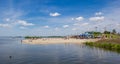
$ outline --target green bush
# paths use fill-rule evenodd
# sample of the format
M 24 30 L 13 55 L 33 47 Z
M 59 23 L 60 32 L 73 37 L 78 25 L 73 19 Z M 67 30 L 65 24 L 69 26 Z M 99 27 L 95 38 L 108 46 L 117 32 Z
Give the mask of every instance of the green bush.
M 86 42 L 85 45 L 97 47 L 109 50 L 115 51 L 119 51 L 120 53 L 120 44 L 112 43 L 105 43 L 107 42 L 101 43 L 90 42 Z
M 24 38 L 29 39 L 41 38 L 42 37 L 36 36 L 27 36 Z

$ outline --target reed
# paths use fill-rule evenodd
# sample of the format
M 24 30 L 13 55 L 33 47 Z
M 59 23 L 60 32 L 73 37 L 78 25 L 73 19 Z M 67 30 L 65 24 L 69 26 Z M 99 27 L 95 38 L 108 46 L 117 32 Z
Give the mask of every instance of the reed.
M 120 53 L 120 43 L 113 43 L 113 40 L 112 42 L 106 41 L 102 42 L 104 41 L 101 42 L 100 41 L 96 42 L 87 42 L 84 44 L 92 47 L 97 47 L 102 48 L 107 50 L 116 51 Z M 120 41 L 119 40 L 119 42 L 120 42 Z

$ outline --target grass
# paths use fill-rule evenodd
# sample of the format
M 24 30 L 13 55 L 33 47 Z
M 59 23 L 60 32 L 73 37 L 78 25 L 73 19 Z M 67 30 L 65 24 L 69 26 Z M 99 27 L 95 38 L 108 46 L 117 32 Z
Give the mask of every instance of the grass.
M 112 38 L 113 39 L 120 38 L 120 35 L 116 34 L 104 34 L 100 33 L 98 34 L 94 33 L 94 37 L 105 35 L 103 36 L 107 36 L 107 38 Z
M 120 39 L 105 39 L 107 40 L 102 40 L 95 42 L 87 42 L 84 44 L 92 47 L 97 47 L 107 50 L 115 51 L 120 53 Z
M 112 36 L 112 38 L 117 39 L 115 38 L 120 38 L 120 36 L 116 34 L 104 34 L 108 37 Z
M 97 43 L 114 43 L 112 44 L 116 43 L 114 44 L 120 44 L 120 39 L 119 38 L 117 39 L 103 39 L 96 42 Z

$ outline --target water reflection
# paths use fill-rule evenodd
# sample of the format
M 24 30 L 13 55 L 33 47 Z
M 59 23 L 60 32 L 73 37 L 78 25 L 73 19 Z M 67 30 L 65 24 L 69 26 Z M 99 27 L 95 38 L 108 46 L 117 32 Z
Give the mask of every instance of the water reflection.
M 79 44 L 57 44 L 41 45 L 35 45 L 25 44 L 21 44 L 21 39 L 0 39 L 0 64 L 119 64 L 120 60 L 120 55 L 114 52 L 108 51 L 102 49 L 96 48 L 95 47 L 91 48 L 91 47 Z

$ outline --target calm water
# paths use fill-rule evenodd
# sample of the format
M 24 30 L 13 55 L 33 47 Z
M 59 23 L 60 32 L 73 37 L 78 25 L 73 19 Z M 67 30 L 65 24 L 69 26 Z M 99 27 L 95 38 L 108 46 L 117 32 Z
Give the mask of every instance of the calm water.
M 120 64 L 120 54 L 113 52 L 107 51 L 97 48 L 91 48 L 87 46 L 76 44 L 58 44 L 42 45 L 38 45 L 22 44 L 21 42 L 21 38 L 0 38 L 0 64 Z

